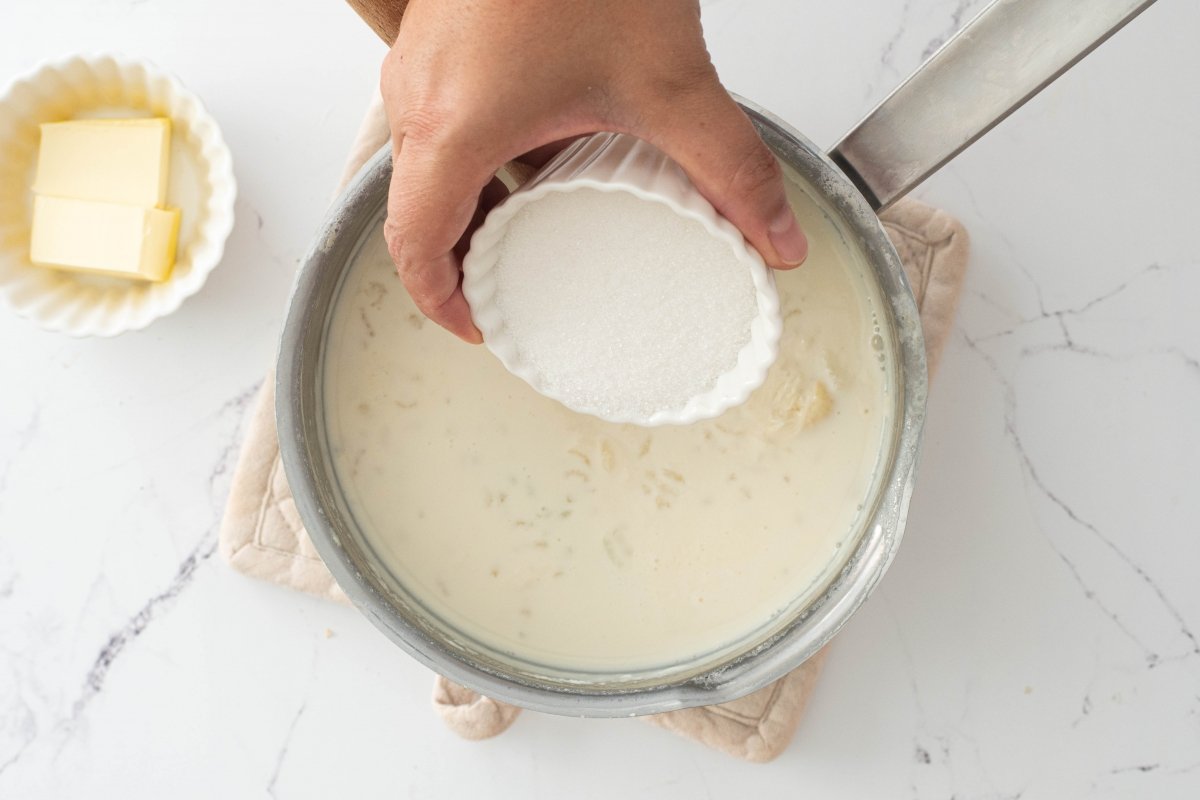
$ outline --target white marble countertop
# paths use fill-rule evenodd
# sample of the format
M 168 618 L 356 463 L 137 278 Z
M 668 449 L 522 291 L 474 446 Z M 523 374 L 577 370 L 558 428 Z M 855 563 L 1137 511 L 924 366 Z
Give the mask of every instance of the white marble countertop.
M 577 720 L 525 714 L 507 734 L 485 743 L 463 742 L 444 729 L 429 707 L 430 676 L 352 610 L 241 577 L 214 556 L 216 532 L 248 405 L 272 357 L 293 270 L 321 216 L 375 79 L 382 47 L 339 0 L 274 3 L 264 0 L 7 0 L 0 32 L 0 82 L 67 51 L 115 50 L 148 58 L 175 72 L 205 99 L 231 143 L 239 183 L 238 222 L 225 259 L 200 294 L 146 331 L 109 340 L 71 340 L 0 313 L 0 797 L 639 797 L 1175 798 L 1200 798 L 1200 239 L 1200 106 L 1195 102 L 1200 4 L 1164 0 L 917 191 L 962 218 L 973 235 L 973 256 L 959 317 L 932 394 L 923 463 L 905 544 L 885 583 L 839 637 L 808 715 L 788 753 L 766 767 L 740 763 L 638 722 Z M 705 30 L 725 82 L 828 145 L 983 3 L 979 0 L 715 0 L 705 4 Z

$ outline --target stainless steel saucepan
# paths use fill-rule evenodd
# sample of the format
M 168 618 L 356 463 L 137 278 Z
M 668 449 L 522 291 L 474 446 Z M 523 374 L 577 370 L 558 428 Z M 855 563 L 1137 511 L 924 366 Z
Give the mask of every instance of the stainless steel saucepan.
M 628 716 L 724 702 L 758 689 L 798 666 L 826 643 L 865 600 L 895 556 L 904 529 L 925 412 L 927 382 L 923 343 L 917 309 L 898 257 L 875 213 L 897 200 L 1151 4 L 1151 0 L 996 0 L 826 154 L 769 112 L 741 99 L 741 104 L 773 151 L 821 196 L 836 216 L 836 226 L 867 260 L 886 306 L 881 324 L 889 336 L 895 364 L 893 431 L 879 460 L 882 472 L 870 519 L 846 564 L 820 595 L 782 624 L 770 637 L 716 663 L 672 672 L 602 678 L 531 670 L 512 663 L 443 625 L 390 578 L 355 525 L 328 458 L 321 392 L 322 357 L 327 325 L 337 290 L 362 237 L 377 233 L 390 179 L 390 157 L 385 147 L 359 174 L 339 200 L 302 265 L 292 295 L 278 358 L 276 411 L 283 464 L 302 519 L 321 556 L 354 604 L 393 641 L 431 668 L 490 697 L 546 712 L 591 716 Z M 387 42 L 395 38 L 400 4 L 379 0 L 350 0 Z

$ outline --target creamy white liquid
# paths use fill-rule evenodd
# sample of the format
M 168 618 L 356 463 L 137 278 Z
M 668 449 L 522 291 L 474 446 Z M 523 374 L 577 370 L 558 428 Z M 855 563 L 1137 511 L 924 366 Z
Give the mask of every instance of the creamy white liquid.
M 379 232 L 364 246 L 346 279 L 331 324 L 325 371 L 327 421 L 335 468 L 356 519 L 397 580 L 431 611 L 482 644 L 529 661 L 568 670 L 617 671 L 661 668 L 744 643 L 821 589 L 858 533 L 862 508 L 873 492 L 875 467 L 890 420 L 884 341 L 875 335 L 871 288 L 856 257 L 810 198 L 792 184 L 788 191 L 810 241 L 810 259 L 801 269 L 776 274 L 785 320 L 780 356 L 762 387 L 742 406 L 695 426 L 647 428 L 609 423 L 570 411 L 510 375 L 486 348 L 463 344 L 421 316 L 396 278 Z

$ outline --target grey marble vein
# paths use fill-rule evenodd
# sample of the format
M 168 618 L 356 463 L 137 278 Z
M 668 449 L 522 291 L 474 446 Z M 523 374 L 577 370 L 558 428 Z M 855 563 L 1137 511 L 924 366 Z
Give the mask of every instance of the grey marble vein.
M 1114 775 L 1131 772 L 1147 773 L 1161 768 L 1161 764 L 1157 763 L 1151 764 L 1141 764 L 1137 765 L 1113 768 L 1109 770 L 1109 775 Z
M 892 36 L 887 40 L 882 48 L 879 61 L 884 70 L 893 74 L 899 74 L 894 62 L 895 52 L 898 44 L 908 28 L 908 22 L 912 9 L 912 0 L 905 0 L 900 11 L 900 19 Z
M 292 719 L 287 729 L 283 740 L 277 753 L 272 773 L 266 787 L 266 791 L 273 799 L 275 796 L 275 787 L 279 777 L 297 726 L 307 707 L 306 699 L 299 707 Z
M 14 466 L 18 461 L 20 456 L 34 441 L 40 429 L 42 410 L 42 405 L 36 405 L 27 422 L 15 431 L 13 436 L 15 440 L 13 448 L 4 460 L 0 473 L 0 502 L 3 502 L 3 495 L 8 483 L 9 477 Z
M 967 19 L 968 12 L 974 13 L 984 5 L 985 0 L 959 0 L 950 15 L 950 21 L 944 30 L 929 40 L 921 55 L 922 61 L 929 58 L 962 28 Z
M 84 679 L 78 696 L 72 706 L 69 722 L 75 722 L 101 689 L 112 666 L 130 644 L 140 636 L 173 602 L 195 579 L 199 567 L 211 558 L 218 548 L 217 531 L 224 495 L 217 487 L 217 483 L 228 473 L 240 443 L 240 429 L 245 410 L 261 385 L 260 381 L 240 391 L 224 403 L 212 414 L 213 418 L 236 414 L 237 422 L 233 432 L 219 452 L 208 477 L 209 490 L 214 502 L 214 519 L 199 540 L 178 565 L 174 575 L 164 589 L 151 597 L 117 630 L 111 634 L 94 659 Z
M 194 580 L 198 568 L 216 552 L 217 546 L 216 526 L 208 530 L 201 540 L 179 565 L 174 576 L 165 589 L 148 599 L 138 611 L 119 629 L 112 634 L 96 656 L 84 680 L 79 696 L 72 706 L 71 719 L 75 720 L 102 689 L 110 668 L 126 647 L 141 635 L 147 628 Z
M 1103 533 L 1096 525 L 1082 517 L 1046 483 L 1026 449 L 1015 423 L 1015 393 L 1011 384 L 1001 371 L 995 360 L 983 350 L 978 342 L 963 334 L 962 338 L 970 350 L 984 362 L 999 384 L 1004 395 L 1006 436 L 1014 447 L 1024 476 L 1039 494 L 1060 510 L 1077 528 L 1087 532 L 1117 558 L 1122 565 L 1154 594 L 1162 608 L 1172 618 L 1179 633 L 1187 641 L 1187 651 L 1172 657 L 1176 658 L 1200 655 L 1200 643 L 1179 610 L 1145 569 L 1138 564 L 1109 536 Z M 1148 666 L 1154 667 L 1167 657 L 1145 642 L 1141 636 L 1128 625 L 1117 610 L 1099 596 L 1098 592 L 1056 540 L 1043 528 L 1045 538 L 1083 592 L 1085 597 L 1144 652 Z M 1068 341 L 1064 346 L 1074 352 L 1090 352 Z M 1036 350 L 1022 350 L 1022 355 L 1027 355 Z
M 900 10 L 900 18 L 892 35 L 884 44 L 881 50 L 875 79 L 866 84 L 864 95 L 867 99 L 875 99 L 878 85 L 886 79 L 897 79 L 900 74 L 894 62 L 896 49 L 906 32 L 909 18 L 912 7 L 912 0 L 905 0 Z
M 17 763 L 37 739 L 38 731 L 35 717 L 29 703 L 22 698 L 18 697 L 19 710 L 14 710 L 11 706 L 5 713 L 4 728 L 17 733 L 17 737 L 20 743 L 7 758 L 0 763 L 0 775 Z M 13 722 L 18 716 L 20 721 Z

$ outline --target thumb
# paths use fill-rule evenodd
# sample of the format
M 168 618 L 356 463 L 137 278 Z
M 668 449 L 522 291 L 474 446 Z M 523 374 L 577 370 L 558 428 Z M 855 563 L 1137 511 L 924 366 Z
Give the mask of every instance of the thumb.
M 460 262 L 454 250 L 475 214 L 481 192 L 492 175 L 481 162 L 470 158 L 448 159 L 435 148 L 407 138 L 394 154 L 385 232 L 389 250 L 399 275 L 417 307 L 430 319 L 469 343 L 478 343 L 483 339 L 473 323 L 469 306 L 462 292 Z
M 785 193 L 781 169 L 774 155 L 761 139 L 750 120 L 722 87 L 716 83 L 711 90 L 699 95 L 696 103 L 678 104 L 664 121 L 660 116 L 658 127 L 647 138 L 681 166 L 698 189 L 721 214 L 733 223 L 770 266 L 780 269 L 794 268 L 804 262 L 808 252 L 808 242 L 793 213 Z

